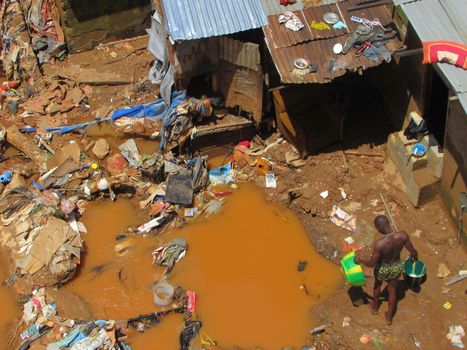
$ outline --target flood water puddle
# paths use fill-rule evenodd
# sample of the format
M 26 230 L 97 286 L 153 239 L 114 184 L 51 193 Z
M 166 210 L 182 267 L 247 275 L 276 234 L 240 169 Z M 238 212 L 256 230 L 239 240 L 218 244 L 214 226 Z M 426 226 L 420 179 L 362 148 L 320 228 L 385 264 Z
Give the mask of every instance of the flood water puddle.
M 15 328 L 17 324 L 15 320 L 18 313 L 18 309 L 16 306 L 14 295 L 12 290 L 0 284 L 0 298 L 2 305 L 0 309 L 0 349 L 8 349 L 7 345 L 8 341 L 8 337 L 10 334 L 10 330 Z M 7 275 L 0 269 L 0 281 L 6 281 Z
M 202 332 L 218 342 L 218 348 L 227 349 L 236 347 L 246 348 L 281 349 L 285 346 L 300 348 L 315 324 L 310 311 L 313 305 L 331 296 L 342 282 L 338 268 L 317 253 L 308 238 L 299 220 L 289 211 L 265 200 L 261 190 L 253 184 L 240 184 L 240 188 L 229 197 L 221 213 L 207 219 L 200 218 L 183 228 L 164 233 L 158 237 L 133 237 L 117 242 L 114 238 L 129 226 L 135 226 L 145 221 L 135 202 L 119 199 L 115 202 L 95 202 L 90 204 L 82 220 L 89 231 L 84 235 L 87 251 L 80 275 L 64 288 L 77 294 L 89 302 L 96 317 L 110 319 L 123 319 L 160 310 L 154 305 L 151 284 L 163 274 L 163 269 L 152 265 L 151 251 L 176 237 L 184 238 L 188 244 L 187 254 L 175 267 L 169 275 L 169 283 L 196 292 L 198 297 L 196 317 L 203 322 Z M 183 327 L 182 315 L 171 315 L 162 319 L 161 323 L 143 334 L 132 334 L 128 341 L 134 350 L 153 350 L 155 343 L 159 349 L 179 349 L 178 336 Z M 302 273 L 297 270 L 298 262 L 307 260 L 308 264 Z

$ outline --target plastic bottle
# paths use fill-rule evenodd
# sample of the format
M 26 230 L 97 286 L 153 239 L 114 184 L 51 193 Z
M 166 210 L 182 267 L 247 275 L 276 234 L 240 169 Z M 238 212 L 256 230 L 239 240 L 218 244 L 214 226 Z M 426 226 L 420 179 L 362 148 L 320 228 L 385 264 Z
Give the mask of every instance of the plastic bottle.
M 0 183 L 2 183 L 4 185 L 8 184 L 11 181 L 13 173 L 12 171 L 7 171 L 0 175 Z

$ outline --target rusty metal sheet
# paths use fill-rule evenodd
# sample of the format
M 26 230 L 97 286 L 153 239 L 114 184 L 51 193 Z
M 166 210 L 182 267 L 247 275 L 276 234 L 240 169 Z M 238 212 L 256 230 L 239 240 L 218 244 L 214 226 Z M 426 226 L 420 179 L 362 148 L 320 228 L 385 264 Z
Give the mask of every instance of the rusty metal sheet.
M 345 20 L 348 30 L 351 32 L 355 31 L 359 23 L 350 20 L 352 16 L 364 18 L 371 20 L 378 18 L 383 25 L 388 25 L 391 21 L 391 14 L 387 6 L 377 6 L 365 9 L 353 11 L 349 11 L 348 9 L 361 3 L 361 0 L 349 0 L 338 3 L 337 5 L 341 13 Z
M 345 29 L 336 29 L 331 25 L 329 25 L 331 29 L 329 30 L 318 30 L 310 27 L 313 20 L 319 22 L 324 22 L 323 17 L 325 13 L 331 12 L 336 14 L 342 20 L 339 10 L 336 5 L 326 5 L 315 7 L 311 7 L 303 10 L 303 13 L 306 19 L 306 22 L 311 32 L 314 39 L 318 39 L 329 38 L 339 36 L 349 32 Z
M 177 88 L 184 87 L 193 76 L 209 72 L 214 71 L 219 62 L 218 47 L 218 37 L 210 38 L 188 41 L 184 41 L 176 44 L 173 60 L 174 73 Z
M 236 40 L 224 36 L 219 38 L 219 58 L 223 60 L 238 66 L 251 69 L 255 71 L 258 71 L 260 64 L 260 56 L 259 45 L 254 43 L 248 42 L 243 42 Z
M 253 117 L 256 122 L 260 122 L 262 118 L 263 78 L 261 68 L 257 71 L 242 68 L 226 62 L 221 62 L 217 82 L 218 87 L 225 97 L 225 106 L 230 107 L 241 106 L 243 110 L 252 113 Z
M 287 47 L 304 42 L 308 41 L 313 39 L 311 32 L 301 11 L 295 11 L 294 14 L 298 16 L 298 17 L 304 25 L 304 28 L 298 31 L 294 31 L 286 28 L 284 24 L 280 24 L 278 21 L 279 16 L 269 16 L 268 19 L 269 24 L 265 29 L 269 32 L 273 39 L 274 46 L 277 48 Z
M 379 64 L 364 57 L 356 57 L 353 50 L 345 55 L 334 55 L 333 50 L 334 44 L 339 43 L 344 44 L 350 33 L 346 33 L 338 36 L 316 40 L 311 40 L 290 46 L 278 48 L 274 41 L 275 39 L 265 27 L 264 30 L 266 42 L 271 55 L 283 83 L 305 84 L 310 83 L 329 83 L 335 78 L 343 75 L 349 70 L 354 70 L 360 68 L 365 69 L 379 65 Z M 371 18 L 379 18 L 382 24 L 390 22 L 391 14 L 388 8 L 384 6 L 378 7 L 366 10 L 365 14 Z M 340 9 L 339 13 L 345 23 L 349 26 L 351 15 L 362 16 L 361 11 L 352 12 L 348 12 L 349 3 L 353 7 L 359 0 L 350 0 L 336 4 Z M 299 74 L 304 72 L 294 68 L 294 60 L 297 58 L 305 58 L 308 62 L 317 64 L 319 70 L 315 73 Z M 346 68 L 330 71 L 328 70 L 331 60 L 341 62 Z M 393 39 L 387 45 L 389 50 L 398 48 L 400 43 L 397 39 Z M 357 25 L 350 27 L 355 29 Z
M 351 51 L 346 55 L 335 55 L 332 49 L 336 42 L 344 43 L 349 34 L 347 34 L 336 38 L 316 40 L 296 45 L 288 48 L 272 49 L 268 46 L 270 50 L 272 58 L 281 77 L 281 81 L 284 83 L 305 84 L 310 83 L 329 83 L 335 78 L 344 75 L 347 71 L 359 68 L 366 69 L 372 67 L 379 65 L 378 64 L 364 57 L 356 57 Z M 311 63 L 318 64 L 318 71 L 314 73 L 300 74 L 302 71 L 296 69 L 293 63 L 296 58 L 304 58 Z M 341 69 L 330 72 L 328 70 L 331 60 L 345 63 L 346 68 Z

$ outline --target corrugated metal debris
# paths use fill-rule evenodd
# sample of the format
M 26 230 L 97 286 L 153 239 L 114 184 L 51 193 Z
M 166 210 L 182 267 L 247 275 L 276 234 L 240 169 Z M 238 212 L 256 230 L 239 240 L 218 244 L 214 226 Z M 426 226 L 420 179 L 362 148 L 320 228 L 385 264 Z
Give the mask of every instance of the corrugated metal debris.
M 247 68 L 258 72 L 260 65 L 260 58 L 259 45 L 252 43 L 246 43 L 236 40 L 225 37 L 219 37 L 219 58 L 225 61 L 233 64 L 237 66 Z
M 195 1 L 187 0 L 163 0 L 164 14 L 167 21 L 169 35 L 175 41 L 191 40 L 216 36 L 231 34 L 261 27 L 267 25 L 267 18 L 262 7 L 260 0 L 199 0 Z

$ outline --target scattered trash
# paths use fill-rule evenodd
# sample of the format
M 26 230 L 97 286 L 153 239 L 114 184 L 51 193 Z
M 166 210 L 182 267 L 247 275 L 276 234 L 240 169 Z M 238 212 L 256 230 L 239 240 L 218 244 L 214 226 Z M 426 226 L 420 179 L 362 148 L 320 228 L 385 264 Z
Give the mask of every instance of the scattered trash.
M 134 139 L 130 139 L 126 141 L 126 142 L 119 146 L 119 148 L 122 154 L 128 162 L 133 168 L 138 168 L 142 163 L 142 158 L 139 152 L 138 148 Z
M 334 205 L 331 213 L 330 220 L 330 221 L 336 225 L 352 232 L 356 232 L 357 225 L 356 224 L 356 217 L 350 214 L 349 214 L 338 207 L 338 206 Z
M 345 238 L 344 241 L 348 244 L 352 244 L 356 241 L 352 238 L 354 237 L 349 236 Z
M 301 272 L 304 271 L 308 263 L 305 259 L 304 261 L 299 261 L 297 268 L 297 271 Z
M 322 21 L 318 22 L 314 20 L 313 20 L 310 26 L 313 30 L 314 29 L 322 31 L 320 30 L 330 30 L 331 28 L 327 23 L 323 22 Z
M 188 206 L 192 205 L 194 192 L 193 187 L 193 180 L 191 175 L 175 174 L 177 175 L 170 175 L 168 178 L 165 198 L 167 202 L 174 204 L 180 204 Z
M 298 31 L 304 28 L 304 26 L 300 19 L 292 12 L 290 11 L 286 11 L 285 13 L 280 15 L 278 19 L 279 23 L 284 24 L 286 28 L 287 28 L 293 31 Z
M 450 289 L 443 286 L 442 285 L 441 290 L 442 294 L 448 294 L 450 291 Z
M 220 184 L 228 184 L 234 182 L 234 178 L 235 176 L 233 168 L 231 163 L 229 163 L 225 165 L 220 167 L 209 170 L 209 180 L 213 185 Z
M 189 312 L 194 313 L 196 309 L 196 302 L 197 296 L 195 292 L 193 291 L 187 291 L 186 293 L 187 299 L 188 297 L 187 309 Z
M 276 188 L 277 186 L 277 184 L 275 176 L 273 173 L 267 173 L 265 176 L 265 187 L 268 188 Z
M 180 335 L 180 350 L 189 350 L 191 340 L 195 338 L 203 324 L 199 321 L 194 321 L 190 320 L 185 322 L 185 327 L 183 330 Z
M 449 310 L 454 306 L 448 301 L 447 301 L 443 304 L 443 308 L 447 309 L 445 310 Z
M 347 199 L 347 195 L 345 191 L 341 188 L 339 188 L 341 196 L 343 199 Z
M 205 217 L 209 217 L 210 215 L 215 214 L 220 212 L 223 206 L 223 202 L 219 200 L 215 199 L 213 199 L 205 205 L 201 212 L 206 214 Z
M 153 259 L 153 263 L 155 263 L 160 266 L 166 266 L 166 269 L 164 273 L 164 276 L 171 272 L 176 263 L 185 256 L 187 247 L 186 240 L 179 238 L 177 238 L 153 251 L 152 255 Z
M 326 190 L 326 191 L 321 192 L 320 195 L 323 199 L 326 199 L 329 195 L 329 191 Z
M 411 333 L 411 336 L 413 340 L 414 344 L 417 348 L 421 349 L 421 343 L 417 338 L 415 335 L 416 334 Z
M 202 345 L 207 346 L 217 346 L 217 342 L 215 341 L 207 335 L 199 333 L 200 340 Z
M 350 317 L 344 317 L 342 324 L 342 327 L 349 327 L 350 325 Z
M 310 331 L 311 335 L 316 335 L 324 332 L 326 327 L 325 325 L 321 325 L 321 326 L 316 327 L 311 330 Z
M 464 275 L 457 276 L 451 279 L 444 284 L 447 286 L 454 284 L 463 280 L 467 278 L 467 274 L 462 274 Z
M 440 278 L 444 278 L 450 275 L 451 273 L 447 266 L 443 263 L 439 263 L 438 266 L 437 277 Z
M 148 222 L 141 225 L 137 228 L 137 231 L 140 233 L 145 233 L 149 232 L 154 228 L 159 226 L 165 222 L 165 218 L 164 216 L 160 216 L 153 219 Z
M 460 348 L 464 348 L 465 347 L 462 340 L 465 336 L 465 332 L 462 326 L 460 325 L 454 325 L 449 327 L 449 332 L 446 336 L 451 342 L 452 346 Z
M 195 216 L 197 212 L 197 208 L 185 208 L 184 212 L 184 216 L 187 217 L 191 217 Z
M 6 171 L 0 175 L 0 183 L 4 185 L 6 185 L 11 181 L 13 173 L 12 171 Z
M 166 306 L 172 303 L 174 292 L 174 287 L 172 286 L 168 283 L 164 281 L 159 281 L 154 285 L 153 290 L 154 299 L 154 303 L 159 306 Z

